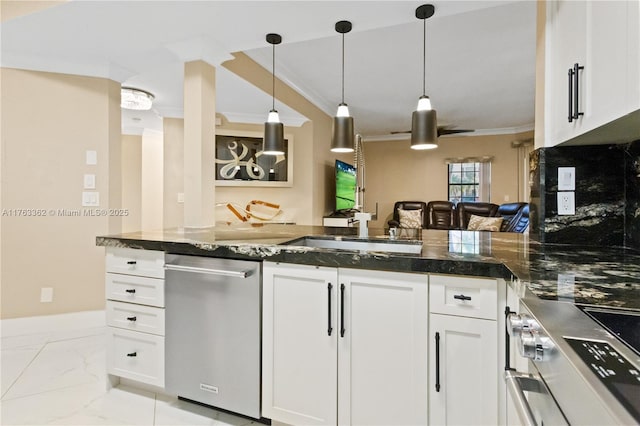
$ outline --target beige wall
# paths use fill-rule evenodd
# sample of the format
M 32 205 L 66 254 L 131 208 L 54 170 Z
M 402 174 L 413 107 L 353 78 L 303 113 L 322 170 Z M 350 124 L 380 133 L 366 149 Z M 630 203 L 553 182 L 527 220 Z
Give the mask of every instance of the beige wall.
M 448 168 L 444 158 L 493 156 L 491 171 L 491 202 L 498 204 L 519 201 L 523 196 L 523 191 L 518 187 L 523 185 L 520 171 L 523 163 L 522 150 L 511 148 L 511 141 L 531 139 L 532 132 L 523 134 L 468 137 L 449 137 L 440 139 L 439 147 L 435 150 L 417 151 L 410 149 L 410 140 L 378 142 L 364 142 L 366 172 L 366 206 L 368 211 L 373 211 L 376 201 L 379 206 L 378 220 L 371 223 L 375 227 L 385 227 L 396 201 L 407 200 L 425 201 L 438 200 L 447 200 Z
M 142 138 L 141 190 L 141 230 L 157 230 L 163 228 L 163 133 L 153 130 L 145 129 Z
M 303 151 L 305 156 L 300 163 L 294 164 L 294 183 L 302 198 L 297 198 L 297 205 L 302 206 L 308 205 L 311 210 L 310 222 L 302 215 L 298 223 L 320 225 L 324 214 L 332 208 L 333 201 L 330 197 L 333 180 L 333 163 L 336 157 L 330 150 L 332 118 L 299 94 L 280 80 L 276 78 L 276 98 L 281 102 L 296 110 L 310 120 L 302 128 L 306 135 L 301 139 L 296 137 L 296 158 L 299 151 Z M 223 63 L 223 66 L 267 93 L 271 94 L 272 86 L 272 76 L 270 72 L 260 66 L 243 53 L 234 53 L 234 59 Z M 306 174 L 311 178 L 303 180 Z M 307 158 L 307 150 L 311 151 Z
M 184 123 L 182 119 L 174 118 L 163 118 L 163 144 L 164 148 L 163 163 L 163 180 L 164 184 L 163 193 L 163 213 L 164 227 L 169 228 L 180 227 L 184 225 L 184 204 L 178 202 L 178 194 L 184 194 L 184 149 L 183 145 L 184 137 Z
M 142 163 L 142 135 L 122 135 L 122 208 L 127 210 L 128 214 L 123 217 L 122 228 L 123 232 L 132 232 L 141 230 L 141 215 Z
M 69 0 L 0 0 L 0 16 L 1 22 L 32 13 L 51 7 L 66 3 Z
M 97 187 L 100 194 L 100 208 L 121 207 L 120 173 L 121 155 L 119 84 L 105 79 L 26 71 L 2 68 L 0 72 L 2 113 L 1 122 L 2 158 L 1 207 L 4 212 L 11 212 L 15 209 L 40 209 L 47 214 L 41 217 L 2 215 L 1 319 L 92 310 L 104 308 L 104 248 L 95 246 L 96 235 L 121 232 L 121 219 L 102 216 L 83 216 L 85 208 L 81 205 L 84 174 L 95 174 Z M 40 297 L 42 287 L 53 287 L 53 303 L 40 303 Z M 85 165 L 85 152 L 94 149 L 97 153 L 97 165 Z M 71 215 L 78 211 L 81 216 L 64 216 L 62 209 Z
M 253 186 L 239 187 L 216 186 L 216 199 L 218 204 L 233 203 L 243 207 L 252 200 L 261 200 L 279 204 L 283 212 L 276 220 L 294 222 L 298 224 L 311 224 L 313 220 L 312 201 L 312 192 L 310 184 L 312 180 L 312 168 L 304 165 L 312 163 L 313 150 L 312 127 L 311 123 L 307 123 L 301 127 L 285 127 L 285 135 L 291 136 L 293 143 L 293 187 L 257 187 Z M 183 205 L 177 202 L 179 193 L 183 191 L 182 169 L 179 162 L 182 152 L 183 121 L 179 119 L 165 119 L 164 127 L 165 153 L 164 177 L 165 181 L 164 194 L 165 199 L 164 208 L 165 219 L 164 226 L 169 227 L 183 226 Z M 262 125 L 235 123 L 230 123 L 222 116 L 222 125 L 216 127 L 216 133 L 223 134 L 228 133 L 252 136 L 262 136 L 264 129 Z M 236 221 L 232 213 L 222 205 L 216 208 L 216 220 L 232 222 Z

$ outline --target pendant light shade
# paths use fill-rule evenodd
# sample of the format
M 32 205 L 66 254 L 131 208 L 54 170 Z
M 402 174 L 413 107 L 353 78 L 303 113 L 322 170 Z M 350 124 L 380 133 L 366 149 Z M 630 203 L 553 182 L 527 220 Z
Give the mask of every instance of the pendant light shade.
M 353 117 L 350 116 L 347 104 L 344 101 L 344 35 L 352 30 L 352 23 L 348 21 L 340 21 L 335 24 L 335 30 L 342 35 L 342 100 L 338 107 L 337 113 L 333 120 L 332 140 L 331 151 L 339 153 L 354 152 L 354 128 Z
M 432 107 L 430 99 L 426 94 L 426 19 L 434 15 L 435 9 L 433 5 L 429 4 L 425 4 L 416 8 L 416 18 L 423 20 L 423 91 L 422 95 L 419 99 L 417 109 L 413 113 L 412 118 L 411 149 L 421 150 L 437 148 L 438 144 L 437 131 L 437 123 L 436 112 Z
M 263 154 L 268 155 L 283 155 L 285 151 L 284 148 L 284 136 L 283 125 L 280 121 L 278 113 L 275 109 L 275 45 L 280 44 L 282 40 L 281 35 L 271 33 L 266 35 L 266 41 L 273 46 L 272 57 L 272 108 L 269 112 L 265 128 L 263 143 Z
M 411 149 L 424 150 L 437 148 L 437 129 L 436 110 L 415 110 L 412 115 Z

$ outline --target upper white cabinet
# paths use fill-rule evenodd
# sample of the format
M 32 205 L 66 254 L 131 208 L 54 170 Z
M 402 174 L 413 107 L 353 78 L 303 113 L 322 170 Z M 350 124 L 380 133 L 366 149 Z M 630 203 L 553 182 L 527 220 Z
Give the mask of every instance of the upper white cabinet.
M 265 262 L 263 268 L 263 416 L 281 422 L 298 425 L 409 425 L 428 424 L 427 378 L 427 330 L 428 312 L 426 275 L 318 267 Z
M 591 1 L 555 0 L 546 2 L 545 59 L 545 146 L 553 146 L 571 140 L 640 109 L 640 30 L 640 0 L 618 1 Z M 625 132 L 638 135 L 639 126 L 631 124 L 615 135 L 624 137 Z

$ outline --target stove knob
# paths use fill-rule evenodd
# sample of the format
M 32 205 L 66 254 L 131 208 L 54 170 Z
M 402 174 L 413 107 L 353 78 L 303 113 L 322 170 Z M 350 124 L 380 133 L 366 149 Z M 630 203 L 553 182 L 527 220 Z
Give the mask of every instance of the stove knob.
M 526 314 L 518 314 L 512 313 L 507 316 L 507 329 L 511 337 L 517 337 L 523 332 L 529 330 L 539 330 L 539 325 L 533 318 Z
M 520 354 L 524 357 L 529 358 L 535 361 L 548 361 L 551 354 L 552 354 L 554 346 L 552 340 L 535 330 L 524 330 L 520 336 Z

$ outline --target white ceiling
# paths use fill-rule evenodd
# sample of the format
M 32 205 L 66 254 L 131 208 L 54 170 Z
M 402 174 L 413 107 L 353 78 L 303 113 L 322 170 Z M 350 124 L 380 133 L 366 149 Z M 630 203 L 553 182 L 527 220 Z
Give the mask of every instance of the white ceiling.
M 356 130 L 366 136 L 388 136 L 390 131 L 409 129 L 411 113 L 422 90 L 422 23 L 414 16 L 415 8 L 425 2 L 411 1 L 96 1 L 76 0 L 1 23 L 1 66 L 105 77 L 152 92 L 156 97 L 153 113 L 123 113 L 123 128 L 132 132 L 143 127 L 161 129 L 161 116 L 181 117 L 183 65 L 185 61 L 203 59 L 215 65 L 231 58 L 230 52 L 244 51 L 267 69 L 271 70 L 271 48 L 265 41 L 265 33 L 276 32 L 282 35 L 283 43 L 276 48 L 276 74 L 332 116 L 340 100 L 341 36 L 334 31 L 335 22 L 345 19 L 353 22 L 353 31 L 345 35 L 346 51 L 345 99 L 355 119 Z M 478 129 L 531 129 L 534 121 L 535 25 L 535 1 L 441 1 L 433 1 L 437 13 L 427 21 L 427 91 L 438 114 L 439 123 Z M 264 122 L 271 103 L 270 96 L 222 67 L 217 67 L 217 92 L 216 109 L 231 121 Z M 300 125 L 305 117 L 276 100 L 276 107 L 286 125 Z

